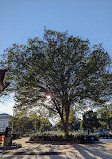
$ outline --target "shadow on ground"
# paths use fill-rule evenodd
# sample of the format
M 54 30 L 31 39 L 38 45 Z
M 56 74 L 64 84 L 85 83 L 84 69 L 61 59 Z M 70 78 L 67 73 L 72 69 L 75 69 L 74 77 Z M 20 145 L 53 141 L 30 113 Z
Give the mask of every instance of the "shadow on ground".
M 108 145 L 105 143 L 100 143 L 98 144 L 94 144 L 80 145 L 82 144 L 73 145 L 74 149 L 78 151 L 80 155 L 81 156 L 77 159 L 83 158 L 88 159 L 98 159 L 96 158 L 101 159 L 112 159 L 112 144 L 110 148 L 106 146 Z M 72 150 L 71 153 L 73 157 L 74 152 Z
M 37 159 L 35 158 L 40 159 L 112 159 L 112 147 L 111 143 L 104 143 L 100 142 L 102 143 L 88 144 L 81 144 L 61 145 L 55 144 L 57 145 L 51 144 L 46 145 L 38 144 L 30 144 L 25 147 L 25 146 L 21 148 L 16 151 L 10 150 L 5 153 L 4 153 L 2 157 L 6 159 Z

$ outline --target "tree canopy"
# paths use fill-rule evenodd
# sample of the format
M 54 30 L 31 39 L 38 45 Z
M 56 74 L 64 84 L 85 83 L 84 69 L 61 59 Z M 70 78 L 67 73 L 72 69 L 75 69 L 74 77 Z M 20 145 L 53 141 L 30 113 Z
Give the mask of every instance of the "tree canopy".
M 26 112 L 25 114 L 24 110 L 23 112 L 19 112 L 12 117 L 10 118 L 9 123 L 9 127 L 11 127 L 14 134 L 15 133 L 19 133 L 20 131 L 20 130 L 24 133 L 28 132 L 29 131 L 35 130 L 35 132 L 40 131 L 46 131 L 51 130 L 52 126 L 52 125 L 48 119 L 47 118 L 39 117 L 35 112 L 31 112 L 28 117 Z
M 104 49 L 101 44 L 94 46 L 91 50 L 89 40 L 84 40 L 78 37 L 69 36 L 67 32 L 63 32 L 63 33 L 55 31 L 44 29 L 44 36 L 43 40 L 36 38 L 28 40 L 28 44 L 26 45 L 13 44 L 11 48 L 6 49 L 5 58 L 1 62 L 2 67 L 8 69 L 8 78 L 11 83 L 9 91 L 13 90 L 15 93 L 16 104 L 17 109 L 22 108 L 28 109 L 34 106 L 42 107 L 43 106 L 47 108 L 52 115 L 59 114 L 60 117 L 63 124 L 64 130 L 67 134 L 68 128 L 70 108 L 74 106 L 76 108 L 81 108 L 82 104 L 87 100 L 89 100 L 95 103 L 102 103 L 109 99 L 111 93 L 112 85 L 110 85 L 111 81 L 112 75 L 109 70 L 109 67 L 111 63 L 111 60 L 108 53 Z M 48 99 L 47 97 L 51 97 Z
M 111 129 L 112 131 L 112 105 L 108 105 L 104 106 L 98 110 L 99 120 L 100 118 L 101 128 L 104 129 L 108 129 L 106 130 Z

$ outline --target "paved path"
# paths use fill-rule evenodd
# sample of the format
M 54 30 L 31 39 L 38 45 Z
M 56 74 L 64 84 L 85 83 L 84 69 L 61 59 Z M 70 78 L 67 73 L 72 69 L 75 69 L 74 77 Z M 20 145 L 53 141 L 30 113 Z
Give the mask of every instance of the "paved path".
M 112 145 L 112 138 L 100 138 L 100 141 L 103 142 L 109 143 L 109 141 Z
M 26 140 L 27 142 L 29 138 L 24 138 L 12 141 L 21 144 L 22 144 L 22 148 L 21 148 L 17 150 L 12 150 L 10 151 L 6 154 L 2 155 L 0 159 L 4 158 L 7 159 L 112 159 L 112 143 L 98 142 L 100 143 L 90 144 L 81 144 L 63 145 L 59 145 L 43 144 L 37 144 L 25 143 Z M 48 153 L 45 155 L 38 155 L 43 152 L 44 153 Z M 17 152 L 21 153 L 21 155 L 17 155 Z M 22 155 L 22 152 L 27 153 Z M 30 155 L 33 153 L 35 155 Z M 59 151 L 59 154 L 54 154 L 57 153 L 58 153 Z

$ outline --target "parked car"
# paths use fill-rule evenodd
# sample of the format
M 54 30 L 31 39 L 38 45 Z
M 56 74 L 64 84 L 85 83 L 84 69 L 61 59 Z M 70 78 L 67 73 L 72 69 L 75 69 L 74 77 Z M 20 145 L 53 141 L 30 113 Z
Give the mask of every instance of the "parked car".
M 112 134 L 106 133 L 108 132 L 98 132 L 98 136 L 100 137 L 107 138 L 112 138 Z

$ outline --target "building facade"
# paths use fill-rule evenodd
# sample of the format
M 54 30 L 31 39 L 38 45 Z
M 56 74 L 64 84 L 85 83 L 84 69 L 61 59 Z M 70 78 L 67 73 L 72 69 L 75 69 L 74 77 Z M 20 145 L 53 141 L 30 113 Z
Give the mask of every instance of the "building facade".
M 6 128 L 7 126 L 8 128 L 8 121 L 11 116 L 11 115 L 4 113 L 2 114 L 0 114 L 0 132 L 5 132 Z

